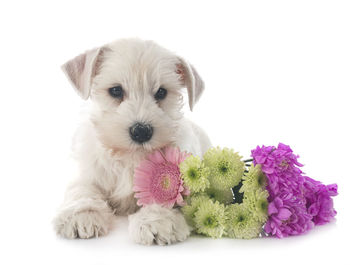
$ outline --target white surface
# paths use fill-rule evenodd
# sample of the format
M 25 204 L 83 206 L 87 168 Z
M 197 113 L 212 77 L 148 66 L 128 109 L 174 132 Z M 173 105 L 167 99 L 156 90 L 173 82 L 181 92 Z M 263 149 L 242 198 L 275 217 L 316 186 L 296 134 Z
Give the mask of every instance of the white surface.
M 150 262 L 155 263 L 192 263 L 263 264 L 269 260 L 269 264 L 348 264 L 350 182 L 349 177 L 349 148 L 350 30 L 349 1 L 296 1 L 73 1 L 7 1 L 0 4 L 1 49 L 0 60 L 1 85 L 0 108 L 1 132 L 0 143 L 1 169 L 0 186 L 1 264 L 128 264 Z M 126 218 L 118 219 L 114 231 L 107 237 L 89 240 L 66 240 L 55 237 L 50 221 L 62 199 L 65 188 L 74 175 L 74 165 L 69 159 L 70 141 L 77 123 L 82 102 L 73 91 L 59 67 L 62 63 L 85 50 L 117 38 L 135 36 L 156 41 L 186 58 L 194 64 L 206 83 L 207 88 L 202 99 L 189 116 L 206 129 L 215 145 L 233 147 L 247 157 L 251 149 L 260 144 L 276 144 L 280 141 L 291 145 L 295 152 L 301 155 L 300 161 L 305 164 L 304 171 L 310 176 L 327 183 L 338 182 L 340 195 L 334 200 L 338 214 L 336 223 L 317 228 L 304 236 L 285 239 L 260 239 L 248 241 L 194 237 L 183 243 L 167 247 L 145 247 L 133 244 L 128 237 Z

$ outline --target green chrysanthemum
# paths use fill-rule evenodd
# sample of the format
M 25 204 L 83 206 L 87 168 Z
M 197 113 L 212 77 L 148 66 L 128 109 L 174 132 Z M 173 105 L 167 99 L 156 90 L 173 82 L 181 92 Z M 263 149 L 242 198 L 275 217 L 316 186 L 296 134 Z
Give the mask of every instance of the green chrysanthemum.
M 209 182 L 208 177 L 209 171 L 208 169 L 203 167 L 203 163 L 199 157 L 193 156 L 189 156 L 187 159 L 180 164 L 180 168 L 181 174 L 185 184 L 190 190 L 192 192 L 199 192 L 204 191 L 208 186 L 209 188 Z
M 188 224 L 193 227 L 195 226 L 194 220 L 195 214 L 198 209 L 199 205 L 200 205 L 211 202 L 210 198 L 205 194 L 198 194 L 190 197 L 187 204 L 181 208 L 181 209 Z
M 252 217 L 257 221 L 264 223 L 265 223 L 268 217 L 268 201 L 267 199 L 269 195 L 267 191 L 265 190 L 257 189 L 259 190 L 249 192 L 245 192 L 244 197 L 244 203 L 252 213 Z
M 245 168 L 244 162 L 240 160 L 242 157 L 240 156 L 231 149 L 226 148 L 222 149 L 218 147 L 209 149 L 204 155 L 203 159 L 205 167 L 208 167 L 210 171 L 209 180 L 211 186 L 217 189 L 222 190 L 236 186 L 240 181 L 243 175 Z
M 210 188 L 206 190 L 206 194 L 214 201 L 219 201 L 217 202 L 222 203 L 225 205 L 231 204 L 233 201 L 233 195 L 231 189 L 219 190 L 216 189 L 211 187 L 212 188 Z
M 267 184 L 267 180 L 266 177 L 262 171 L 260 165 L 258 165 L 254 166 L 253 163 L 250 167 L 248 172 L 242 177 L 243 181 L 243 184 L 240 190 L 241 193 L 248 191 L 254 191 L 259 189 L 264 190 Z
M 226 207 L 227 220 L 226 223 L 226 233 L 228 237 L 242 239 L 249 239 L 253 238 L 258 237 L 262 229 L 262 223 L 259 222 L 253 219 L 249 207 L 248 209 L 244 203 L 242 204 L 233 204 Z
M 219 238 L 224 234 L 225 226 L 225 218 L 226 220 L 225 211 L 225 206 L 217 202 L 213 203 L 211 200 L 208 202 L 204 202 L 200 204 L 197 211 L 195 212 L 194 217 L 195 227 L 197 228 L 197 232 L 214 238 Z

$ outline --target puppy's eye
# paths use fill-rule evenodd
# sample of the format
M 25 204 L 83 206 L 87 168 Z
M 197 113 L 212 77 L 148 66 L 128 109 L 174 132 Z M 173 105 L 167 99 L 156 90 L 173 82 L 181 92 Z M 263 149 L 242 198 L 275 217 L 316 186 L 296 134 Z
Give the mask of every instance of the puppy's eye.
M 157 100 L 161 100 L 165 98 L 167 94 L 167 90 L 164 88 L 160 87 L 154 96 L 155 99 Z
M 112 97 L 122 99 L 123 97 L 123 90 L 121 86 L 117 86 L 109 88 L 109 93 Z

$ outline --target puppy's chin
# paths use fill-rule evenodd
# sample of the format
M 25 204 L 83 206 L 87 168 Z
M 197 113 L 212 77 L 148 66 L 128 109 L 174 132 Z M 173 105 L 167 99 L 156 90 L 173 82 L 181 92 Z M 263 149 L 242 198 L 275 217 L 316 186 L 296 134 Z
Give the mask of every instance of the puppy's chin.
M 170 142 L 162 143 L 152 144 L 148 143 L 138 144 L 132 144 L 130 149 L 127 151 L 132 152 L 146 152 L 148 153 L 154 151 L 154 150 L 162 148 L 166 146 L 172 145 L 175 143 L 172 141 L 168 141 Z
M 109 144 L 105 142 L 101 141 L 102 144 L 106 149 L 110 150 L 113 155 L 133 154 L 138 153 L 142 154 L 143 153 L 150 153 L 157 149 L 160 149 L 167 146 L 173 145 L 176 143 L 173 141 L 169 141 L 165 143 L 160 143 L 154 144 L 146 143 L 140 144 L 136 143 L 132 143 L 128 146 L 119 146 L 116 144 Z

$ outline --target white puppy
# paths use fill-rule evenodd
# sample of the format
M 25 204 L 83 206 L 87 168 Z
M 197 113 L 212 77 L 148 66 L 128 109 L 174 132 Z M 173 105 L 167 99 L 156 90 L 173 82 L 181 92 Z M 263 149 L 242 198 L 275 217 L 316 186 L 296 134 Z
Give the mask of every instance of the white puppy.
M 203 92 L 204 84 L 194 68 L 183 59 L 150 41 L 143 41 L 136 39 L 117 40 L 100 48 L 88 51 L 63 65 L 63 70 L 80 96 L 85 99 L 91 98 L 91 110 L 88 118 L 78 130 L 73 147 L 80 169 L 80 176 L 68 189 L 64 201 L 54 222 L 56 233 L 68 238 L 87 238 L 105 235 L 111 227 L 114 215 L 129 215 L 129 231 L 135 241 L 144 244 L 168 244 L 186 239 L 189 235 L 190 231 L 179 209 L 169 209 L 154 205 L 138 208 L 132 191 L 134 168 L 145 155 L 155 149 L 173 145 L 200 156 L 210 147 L 210 141 L 201 129 L 184 118 L 181 110 L 183 106 L 181 88 L 186 87 L 191 110 Z

